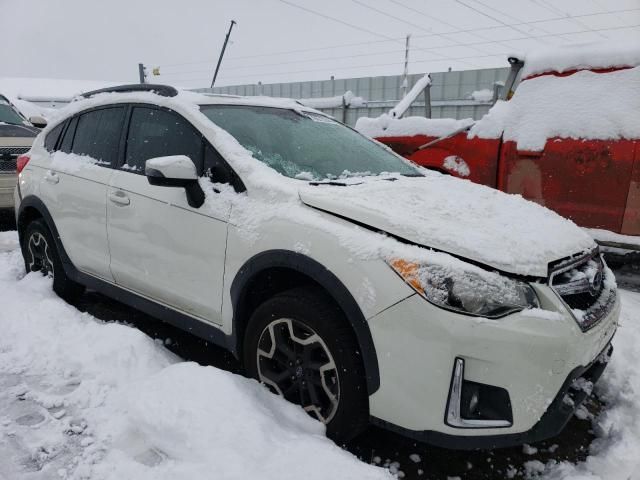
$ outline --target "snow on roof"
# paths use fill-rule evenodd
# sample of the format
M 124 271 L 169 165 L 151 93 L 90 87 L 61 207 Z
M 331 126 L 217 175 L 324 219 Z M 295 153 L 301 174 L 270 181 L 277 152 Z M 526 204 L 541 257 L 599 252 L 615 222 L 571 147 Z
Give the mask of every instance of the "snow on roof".
M 521 83 L 510 101 L 498 103 L 470 129 L 469 137 L 498 138 L 503 134 L 505 140 L 515 141 L 519 150 L 541 151 L 549 138 L 591 139 L 595 140 L 640 139 L 640 67 L 602 74 L 589 71 L 581 71 L 563 78 L 544 76 L 533 78 Z
M 522 72 L 522 79 L 535 75 L 547 72 L 556 72 L 560 73 L 573 70 L 596 69 L 602 69 L 618 67 L 632 67 L 640 65 L 640 42 L 630 43 L 610 42 L 602 42 L 563 46 L 556 46 L 533 50 L 521 55 L 514 55 L 524 61 L 524 66 Z
M 435 119 L 420 117 L 409 117 L 398 119 L 393 119 L 388 114 L 384 114 L 379 117 L 375 118 L 362 117 L 357 120 L 355 127 L 359 132 L 370 137 L 375 138 L 407 136 L 423 135 L 431 137 L 438 137 L 445 136 L 470 126 L 473 124 L 473 119 L 469 118 L 458 120 L 449 118 Z

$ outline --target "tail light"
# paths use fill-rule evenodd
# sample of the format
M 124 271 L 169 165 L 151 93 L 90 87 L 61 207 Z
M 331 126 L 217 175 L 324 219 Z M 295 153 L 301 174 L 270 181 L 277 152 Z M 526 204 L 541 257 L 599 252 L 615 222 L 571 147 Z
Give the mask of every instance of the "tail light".
M 18 157 L 16 161 L 16 170 L 19 175 L 26 166 L 30 159 L 30 155 L 28 154 L 23 154 L 19 156 Z

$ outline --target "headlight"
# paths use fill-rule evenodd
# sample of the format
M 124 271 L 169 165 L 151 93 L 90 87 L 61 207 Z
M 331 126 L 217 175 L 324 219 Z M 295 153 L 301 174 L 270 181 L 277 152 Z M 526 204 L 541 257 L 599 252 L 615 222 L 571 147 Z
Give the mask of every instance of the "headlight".
M 535 291 L 528 283 L 508 278 L 497 273 L 485 271 L 471 265 L 466 269 L 457 266 L 419 263 L 397 259 L 388 263 L 407 283 L 430 302 L 442 308 L 474 315 L 493 318 L 499 317 L 528 308 L 538 308 L 539 304 Z

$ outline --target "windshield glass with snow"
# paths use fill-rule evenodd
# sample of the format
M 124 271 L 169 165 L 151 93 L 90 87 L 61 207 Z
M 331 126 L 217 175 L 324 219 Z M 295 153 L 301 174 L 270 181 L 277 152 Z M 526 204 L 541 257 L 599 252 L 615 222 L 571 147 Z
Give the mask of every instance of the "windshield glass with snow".
M 24 120 L 12 107 L 4 98 L 0 98 L 0 123 L 7 123 L 11 124 L 22 125 Z
M 419 172 L 409 164 L 363 136 L 328 117 L 310 112 L 298 112 L 291 110 L 269 107 L 224 105 L 203 105 L 200 110 L 217 125 L 231 134 L 241 145 L 252 153 L 254 157 L 286 176 L 303 180 L 330 180 L 355 176 L 379 175 L 383 173 L 393 173 L 412 176 L 421 176 Z

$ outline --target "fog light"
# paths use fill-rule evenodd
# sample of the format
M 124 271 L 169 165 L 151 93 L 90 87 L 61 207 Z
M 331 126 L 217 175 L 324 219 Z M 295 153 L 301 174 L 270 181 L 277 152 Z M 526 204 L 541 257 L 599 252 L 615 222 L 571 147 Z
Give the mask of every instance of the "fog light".
M 508 392 L 502 388 L 470 381 L 464 380 L 464 359 L 457 358 L 454 365 L 446 417 L 446 423 L 452 427 L 465 428 L 499 428 L 510 427 L 513 423 L 512 409 Z

